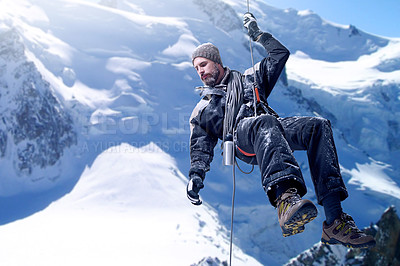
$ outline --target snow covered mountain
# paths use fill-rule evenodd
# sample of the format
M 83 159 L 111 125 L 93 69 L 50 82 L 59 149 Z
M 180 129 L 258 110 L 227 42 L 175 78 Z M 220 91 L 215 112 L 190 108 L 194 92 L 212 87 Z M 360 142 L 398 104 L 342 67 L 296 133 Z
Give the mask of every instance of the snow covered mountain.
M 241 15 L 247 11 L 246 1 L 174 0 L 164 3 L 159 1 L 113 0 L 108 1 L 82 0 L 5 0 L 0 2 L 0 148 L 0 212 L 7 214 L 0 217 L 1 230 L 5 232 L 14 226 L 24 230 L 34 224 L 70 211 L 79 216 L 79 202 L 87 197 L 93 198 L 84 208 L 93 210 L 94 217 L 98 217 L 97 208 L 104 208 L 102 212 L 118 218 L 127 201 L 126 212 L 136 216 L 136 207 L 143 203 L 140 199 L 148 193 L 146 183 L 131 183 L 131 176 L 147 176 L 151 184 L 164 184 L 163 175 L 182 186 L 183 197 L 167 204 L 165 208 L 186 204 L 182 173 L 187 173 L 189 165 L 188 137 L 189 131 L 188 118 L 199 97 L 193 88 L 201 83 L 191 66 L 190 54 L 199 43 L 210 41 L 219 47 L 224 65 L 243 71 L 251 65 L 247 36 L 242 28 Z M 374 36 L 352 26 L 337 25 L 326 21 L 310 11 L 283 10 L 274 8 L 259 0 L 251 1 L 251 10 L 257 18 L 261 29 L 269 31 L 288 47 L 292 53 L 284 73 L 269 99 L 270 105 L 281 115 L 318 115 L 331 119 L 344 178 L 350 192 L 350 198 L 344 202 L 344 207 L 362 228 L 376 221 L 389 205 L 399 206 L 400 104 L 400 39 Z M 288 238 L 282 238 L 274 209 L 269 204 L 260 185 L 258 169 L 251 175 L 240 175 L 237 179 L 235 242 L 242 250 L 264 264 L 278 266 L 319 241 L 323 216 L 319 216 L 302 234 Z M 229 226 L 232 185 L 231 169 L 223 166 L 217 155 L 202 192 L 203 199 L 212 207 L 191 208 L 184 212 L 189 216 L 204 211 L 212 214 L 206 219 L 220 219 L 225 228 Z M 118 152 L 120 147 L 148 147 L 157 146 L 176 160 L 174 176 L 162 163 L 168 156 L 124 159 L 124 152 Z M 222 261 L 226 260 L 226 233 L 213 233 L 211 242 L 219 243 L 212 254 Z M 168 186 L 151 192 L 155 200 L 178 191 Z M 307 180 L 309 175 L 307 159 L 304 153 L 295 153 Z M 93 186 L 85 185 L 89 171 L 100 176 Z M 255 44 L 255 60 L 260 60 L 266 53 Z M 130 169 L 125 182 L 115 182 L 126 168 Z M 208 249 L 186 263 L 195 263 L 205 257 Z M 315 200 L 312 184 L 308 179 L 308 198 Z M 122 199 L 110 200 L 108 186 L 113 195 L 121 194 Z M 78 223 L 69 229 L 78 232 L 83 228 Z M 200 230 L 196 223 L 190 242 Z M 143 193 L 130 193 L 126 189 L 133 187 Z M 118 219 L 110 218 L 113 225 L 118 228 Z M 216 220 L 209 230 L 220 228 Z M 156 220 L 164 218 L 149 210 Z M 106 156 L 111 149 L 115 158 Z M 174 229 L 168 232 L 171 236 L 178 231 Z M 84 217 L 92 223 L 97 219 Z M 250 259 L 239 252 L 241 258 Z M 369 206 L 367 211 L 359 206 Z M 148 217 L 143 216 L 143 224 Z
M 184 194 L 187 179 L 179 172 L 173 159 L 153 143 L 141 148 L 136 148 L 127 144 L 123 144 L 108 149 L 98 156 L 90 168 L 86 168 L 79 181 L 70 193 L 41 212 L 35 214 L 28 218 L 0 228 L 2 238 L 0 252 L 0 265 L 29 265 L 34 264 L 49 265 L 203 265 L 197 263 L 203 260 L 219 261 L 223 264 L 229 256 L 229 234 L 219 221 L 216 212 L 208 205 L 194 210 Z M 262 265 L 254 259 L 246 255 L 238 248 L 234 246 L 234 256 L 231 262 L 237 265 Z M 134 168 L 129 166 L 134 162 Z
M 66 111 L 53 93 L 48 82 L 44 80 L 35 65 L 25 55 L 25 49 L 16 30 L 11 28 L 0 35 L 1 43 L 0 52 L 1 56 L 0 63 L 2 67 L 1 84 L 1 101 L 0 110 L 2 117 L 0 136 L 1 141 L 0 154 L 3 159 L 1 166 L 3 173 L 15 173 L 18 179 L 25 179 L 22 182 L 13 176 L 9 178 L 5 175 L 0 181 L 1 195 L 6 196 L 16 194 L 26 189 L 31 190 L 38 186 L 40 190 L 47 188 L 48 183 L 56 182 L 64 170 L 61 159 L 69 147 L 77 144 L 77 134 L 72 127 L 73 123 L 71 115 Z

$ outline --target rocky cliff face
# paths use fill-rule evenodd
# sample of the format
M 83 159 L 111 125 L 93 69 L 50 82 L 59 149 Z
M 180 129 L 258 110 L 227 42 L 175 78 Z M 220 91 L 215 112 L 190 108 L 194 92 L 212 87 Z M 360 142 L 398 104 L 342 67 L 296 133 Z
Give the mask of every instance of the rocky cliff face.
M 242 29 L 242 23 L 235 11 L 231 6 L 227 4 L 222 1 L 206 0 L 194 0 L 193 2 L 206 14 L 207 14 L 211 22 L 217 27 L 223 30 L 228 32 L 239 29 Z
M 77 135 L 74 130 L 72 118 L 64 108 L 57 98 L 48 82 L 44 80 L 33 62 L 29 62 L 25 54 L 25 48 L 16 30 L 11 29 L 0 33 L 0 111 L 1 115 L 0 126 L 0 157 L 12 163 L 13 173 L 7 172 L 8 178 L 14 174 L 19 177 L 24 176 L 34 181 L 38 177 L 30 176 L 35 168 L 44 169 L 49 166 L 55 165 L 66 149 L 77 143 Z M 0 178 L 6 178 L 2 174 Z M 53 179 L 58 177 L 52 175 Z
M 348 249 L 342 246 L 329 246 L 318 243 L 311 248 L 305 251 L 285 265 L 360 265 L 400 265 L 400 244 L 399 240 L 400 234 L 400 220 L 394 207 L 389 207 L 384 213 L 379 221 L 375 224 L 365 229 L 366 233 L 374 236 L 376 240 L 377 244 L 374 248 L 368 249 Z
M 370 234 L 374 235 L 377 242 L 377 246 L 369 250 L 365 251 L 357 251 L 349 252 L 349 256 L 357 257 L 358 256 L 365 257 L 362 261 L 363 265 L 400 265 L 400 221 L 398 216 L 394 207 L 390 207 L 382 216 L 378 223 L 374 226 L 372 226 L 367 230 Z

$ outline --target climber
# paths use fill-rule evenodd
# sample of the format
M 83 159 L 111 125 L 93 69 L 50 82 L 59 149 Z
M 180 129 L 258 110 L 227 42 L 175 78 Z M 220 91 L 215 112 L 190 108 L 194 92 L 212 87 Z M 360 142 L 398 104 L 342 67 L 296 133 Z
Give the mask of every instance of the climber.
M 289 56 L 289 51 L 269 33 L 260 31 L 254 16 L 249 12 L 244 15 L 243 23 L 251 39 L 264 47 L 268 56 L 243 73 L 224 67 L 217 47 L 210 43 L 202 44 L 195 49 L 192 55 L 192 63 L 203 84 L 200 102 L 195 106 L 190 119 L 190 150 L 191 164 L 187 189 L 187 196 L 193 205 L 201 205 L 199 191 L 204 187 L 205 173 L 210 170 L 210 164 L 213 159 L 214 149 L 219 139 L 224 139 L 223 133 L 227 88 L 241 91 L 240 105 L 235 115 L 235 122 L 233 130 L 236 157 L 244 162 L 259 166 L 261 174 L 262 184 L 271 204 L 277 208 L 278 220 L 284 237 L 304 232 L 304 225 L 316 218 L 318 210 L 311 200 L 301 198 L 308 192 L 299 166 L 293 154 L 293 150 L 307 150 L 312 179 L 318 203 L 323 206 L 326 218 L 323 223 L 322 242 L 328 244 L 342 244 L 349 247 L 370 247 L 375 245 L 375 239 L 359 230 L 351 216 L 343 212 L 341 202 L 349 196 L 341 175 L 330 122 L 325 119 L 317 117 L 280 117 L 268 106 L 267 99 L 278 79 Z

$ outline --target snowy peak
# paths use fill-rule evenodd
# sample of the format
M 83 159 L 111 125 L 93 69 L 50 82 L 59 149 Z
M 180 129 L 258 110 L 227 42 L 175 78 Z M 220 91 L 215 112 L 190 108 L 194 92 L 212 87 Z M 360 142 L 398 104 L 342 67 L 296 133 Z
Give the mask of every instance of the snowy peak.
M 140 148 L 134 147 L 123 142 L 121 145 L 115 146 L 106 150 L 98 156 L 91 166 L 84 171 L 81 178 L 78 182 L 71 194 L 66 197 L 68 199 L 73 196 L 75 200 L 89 205 L 94 204 L 100 206 L 118 205 L 120 203 L 124 204 L 123 209 L 128 208 L 153 209 L 176 208 L 181 208 L 187 205 L 184 189 L 177 194 L 177 188 L 185 187 L 187 179 L 176 168 L 174 160 L 153 143 Z
M 51 182 L 59 178 L 60 169 L 55 165 L 64 154 L 66 149 L 76 144 L 77 138 L 71 118 L 53 92 L 50 85 L 39 72 L 34 63 L 30 62 L 25 55 L 25 48 L 17 31 L 13 29 L 2 29 L 0 34 L 1 43 L 0 50 L 0 82 L 1 86 L 0 97 L 0 110 L 2 117 L 0 124 L 0 138 L 4 141 L 0 141 L 0 154 L 2 158 L 0 165 L 2 173 L 2 184 L 0 194 L 4 196 L 16 193 L 10 184 L 18 182 L 18 177 L 28 177 L 23 182 L 29 184 L 41 179 Z M 40 169 L 48 168 L 45 175 Z
M 251 3 L 250 10 L 255 16 L 261 28 L 271 33 L 287 46 L 291 52 L 302 51 L 312 58 L 332 62 L 355 60 L 361 56 L 377 51 L 378 48 L 388 45 L 388 39 L 372 35 L 364 32 L 353 25 L 341 25 L 330 22 L 323 19 L 317 14 L 308 10 L 299 11 L 291 8 L 283 10 L 272 7 L 261 1 Z M 237 1 L 230 1 L 238 14 L 243 14 L 248 10 L 245 5 L 245 1 L 235 0 Z
M 186 197 L 185 192 L 186 180 L 177 168 L 174 160 L 153 143 L 139 149 L 127 144 L 121 144 L 105 151 L 94 161 L 91 167 L 86 169 L 75 187 L 68 195 L 53 203 L 45 210 L 18 222 L 0 227 L 0 232 L 4 241 L 0 245 L 0 255 L 3 251 L 8 256 L 0 256 L 0 263 L 5 265 L 7 260 L 23 265 L 39 261 L 36 254 L 41 254 L 41 250 L 53 250 L 40 258 L 41 265 L 71 265 L 75 264 L 98 265 L 108 265 L 112 263 L 120 265 L 193 265 L 191 264 L 204 265 L 201 261 L 210 261 L 210 256 L 215 263 L 225 264 L 229 257 L 229 247 L 228 232 L 219 221 L 217 213 L 209 205 L 193 206 Z M 234 246 L 233 261 L 235 265 L 261 265 L 254 259 L 244 254 L 242 250 Z M 20 257 L 15 250 L 30 250 L 29 254 Z M 33 242 L 43 237 L 47 240 L 35 245 Z M 61 240 L 61 245 L 55 251 L 53 244 Z M 15 238 L 16 234 L 24 236 Z

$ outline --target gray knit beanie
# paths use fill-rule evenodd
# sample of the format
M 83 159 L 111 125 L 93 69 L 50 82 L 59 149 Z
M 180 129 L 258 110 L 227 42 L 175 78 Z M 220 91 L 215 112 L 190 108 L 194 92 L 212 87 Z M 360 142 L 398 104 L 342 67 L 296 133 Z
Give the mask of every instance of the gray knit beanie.
M 194 51 L 192 54 L 192 64 L 196 57 L 203 57 L 208 59 L 223 66 L 222 61 L 220 56 L 219 51 L 217 47 L 211 43 L 206 43 L 199 45 Z

